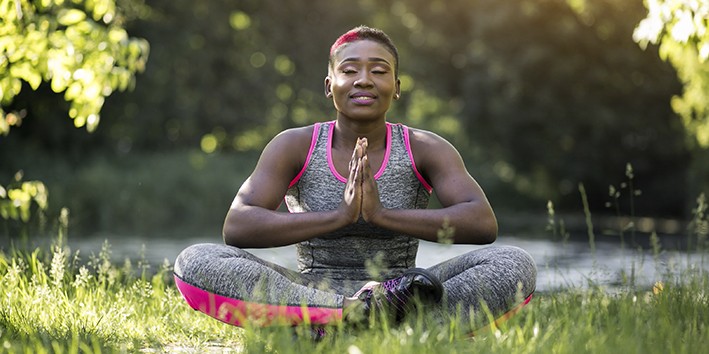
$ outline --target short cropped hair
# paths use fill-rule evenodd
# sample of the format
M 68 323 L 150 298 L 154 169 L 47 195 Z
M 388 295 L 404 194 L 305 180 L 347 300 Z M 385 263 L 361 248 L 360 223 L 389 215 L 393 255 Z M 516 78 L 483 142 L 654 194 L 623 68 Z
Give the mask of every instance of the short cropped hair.
M 380 29 L 372 28 L 367 26 L 361 25 L 350 30 L 340 36 L 333 44 L 330 49 L 329 62 L 330 69 L 334 67 L 334 58 L 338 51 L 344 46 L 350 43 L 361 40 L 371 40 L 377 42 L 385 47 L 393 56 L 395 60 L 395 77 L 398 78 L 399 70 L 399 59 L 398 50 L 388 35 Z

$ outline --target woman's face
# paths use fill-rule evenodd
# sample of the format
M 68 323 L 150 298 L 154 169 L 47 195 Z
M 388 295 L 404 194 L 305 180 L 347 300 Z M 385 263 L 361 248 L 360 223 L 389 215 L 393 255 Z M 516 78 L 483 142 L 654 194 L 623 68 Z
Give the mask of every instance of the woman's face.
M 385 47 L 377 42 L 369 40 L 359 40 L 347 44 L 340 48 L 336 54 L 328 76 L 325 81 L 326 96 L 332 98 L 338 114 L 354 119 L 375 119 L 384 118 L 391 104 L 392 99 L 398 99 L 400 92 L 400 82 L 395 76 L 395 58 Z

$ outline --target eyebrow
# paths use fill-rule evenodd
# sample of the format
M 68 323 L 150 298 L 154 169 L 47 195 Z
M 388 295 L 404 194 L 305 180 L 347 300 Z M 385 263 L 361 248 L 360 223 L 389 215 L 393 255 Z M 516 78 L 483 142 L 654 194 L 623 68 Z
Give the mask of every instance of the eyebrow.
M 381 62 L 386 64 L 390 66 L 392 66 L 393 65 L 386 60 L 386 59 L 378 57 L 369 57 L 367 61 L 372 62 Z M 338 65 L 348 62 L 359 62 L 363 61 L 362 58 L 356 57 L 350 57 L 343 59 Z

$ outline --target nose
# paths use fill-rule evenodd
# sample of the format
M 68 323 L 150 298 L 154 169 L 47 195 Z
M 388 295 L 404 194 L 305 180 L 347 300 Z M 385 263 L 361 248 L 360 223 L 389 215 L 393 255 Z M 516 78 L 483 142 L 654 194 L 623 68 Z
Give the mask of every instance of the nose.
M 371 81 L 370 75 L 368 71 L 364 70 L 359 75 L 354 83 L 355 88 L 356 87 L 371 87 L 373 84 L 372 79 Z

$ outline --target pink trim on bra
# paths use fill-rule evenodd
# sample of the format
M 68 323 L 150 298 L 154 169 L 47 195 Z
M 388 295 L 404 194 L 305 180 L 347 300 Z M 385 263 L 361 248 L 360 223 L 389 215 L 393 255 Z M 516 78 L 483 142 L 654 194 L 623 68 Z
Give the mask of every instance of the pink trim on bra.
M 333 162 L 332 155 L 332 143 L 335 121 L 329 122 L 329 127 L 327 149 L 327 162 L 332 174 L 341 182 L 346 183 L 348 178 L 343 177 L 336 169 Z M 392 137 L 391 124 L 387 122 L 386 125 L 387 131 L 385 156 L 379 169 L 374 175 L 374 179 L 378 179 L 384 172 L 387 166 L 389 159 L 391 148 L 391 141 Z
M 331 150 L 335 121 L 328 122 L 328 136 L 326 149 L 327 153 L 327 162 L 333 176 L 341 182 L 346 183 L 347 179 L 340 175 L 337 171 L 334 165 L 332 157 L 332 150 Z
M 429 193 L 431 193 L 433 189 L 427 182 L 420 173 L 417 168 L 415 162 L 412 150 L 410 144 L 409 130 L 407 126 L 403 126 L 404 132 L 404 136 L 405 146 L 411 162 L 412 167 L 416 176 L 420 182 Z
M 384 172 L 388 164 L 391 151 L 392 141 L 392 128 L 391 124 L 387 122 L 386 124 L 387 132 L 386 148 L 384 157 L 382 163 L 378 172 L 374 175 L 374 179 L 378 179 Z
M 320 124 L 314 124 L 313 134 L 312 134 L 310 147 L 307 155 L 305 163 L 300 171 L 289 184 L 288 188 L 292 187 L 299 181 L 310 162 L 316 143 L 319 133 Z

